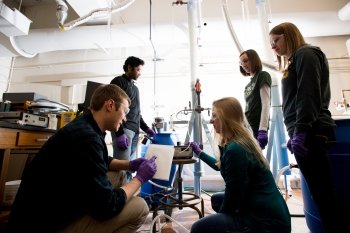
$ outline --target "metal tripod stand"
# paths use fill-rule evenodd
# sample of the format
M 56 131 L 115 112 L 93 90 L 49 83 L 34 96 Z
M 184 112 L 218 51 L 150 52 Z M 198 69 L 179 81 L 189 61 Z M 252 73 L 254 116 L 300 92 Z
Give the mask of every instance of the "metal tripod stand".
M 208 111 L 208 115 L 210 116 L 210 108 L 203 108 L 201 105 L 200 96 L 201 90 L 201 86 L 198 78 L 192 90 L 193 92 L 193 99 L 195 103 L 195 107 L 192 108 L 191 103 L 188 108 L 186 108 L 180 111 L 185 113 L 185 115 L 191 112 L 191 116 L 189 121 L 173 121 L 172 124 L 188 124 L 188 126 L 185 141 L 185 145 L 190 142 L 192 131 L 193 133 L 193 141 L 197 142 L 202 150 L 203 148 L 202 128 L 204 130 L 211 146 L 212 144 L 212 137 L 206 121 L 202 117 L 201 113 L 204 111 Z M 201 165 L 201 161 L 200 160 L 194 164 L 194 193 L 199 196 L 201 192 L 200 176 L 203 176 L 204 172 Z

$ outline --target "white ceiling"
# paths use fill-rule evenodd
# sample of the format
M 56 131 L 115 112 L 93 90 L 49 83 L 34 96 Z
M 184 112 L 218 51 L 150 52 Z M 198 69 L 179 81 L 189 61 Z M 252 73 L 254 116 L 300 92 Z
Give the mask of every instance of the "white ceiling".
M 120 68 L 126 56 L 133 54 L 137 54 L 145 59 L 146 63 L 144 75 L 153 76 L 155 66 L 149 65 L 155 57 L 160 60 L 157 70 L 160 74 L 172 76 L 188 73 L 190 60 L 189 48 L 188 5 L 176 5 L 172 0 L 137 0 L 124 10 L 114 13 L 98 19 L 91 19 L 86 23 L 65 31 L 60 31 L 57 26 L 56 13 L 56 2 L 52 0 L 5 0 L 4 3 L 18 8 L 21 2 L 21 10 L 32 22 L 28 36 L 24 36 L 15 38 L 18 46 L 26 54 L 34 54 L 34 58 L 28 59 L 18 56 L 14 67 L 16 76 L 23 77 L 23 81 L 30 80 L 40 82 L 57 81 L 71 83 L 65 79 L 85 80 L 91 77 L 105 78 L 108 80 L 119 72 L 116 67 Z M 223 15 L 223 4 L 227 3 L 230 19 L 237 35 L 244 48 L 254 48 L 258 50 L 262 57 L 267 56 L 264 49 L 269 45 L 264 42 L 256 4 L 255 0 L 242 1 L 238 0 L 191 0 L 190 2 L 199 1 L 201 8 L 200 40 L 199 61 L 204 72 L 232 72 L 232 67 L 237 66 L 236 61 L 239 52 L 234 43 L 229 31 Z M 289 21 L 295 23 L 305 36 L 313 40 L 338 36 L 344 41 L 350 37 L 350 21 L 339 20 L 338 11 L 347 4 L 348 0 L 273 0 L 257 1 L 265 3 L 266 15 L 269 21 L 269 27 L 285 21 Z M 105 0 L 67 0 L 75 3 L 70 6 L 66 23 L 72 22 L 92 11 L 110 4 L 112 8 L 121 3 L 133 1 L 120 1 L 116 0 L 112 2 Z M 13 51 L 6 50 L 6 38 L 0 36 L 0 56 L 11 56 Z M 342 50 L 330 56 L 343 58 L 346 53 Z M 247 6 L 245 13 L 248 19 L 243 19 L 243 4 Z M 36 70 L 33 74 L 28 70 Z
M 330 36 L 339 35 L 350 35 L 350 21 L 343 21 L 338 18 L 338 11 L 350 1 L 346 0 L 260 0 L 229 0 L 225 1 L 217 0 L 190 0 L 190 2 L 199 2 L 201 7 L 202 21 L 202 25 L 198 25 L 206 37 L 213 37 L 219 30 L 227 30 L 223 16 L 222 9 L 223 3 L 227 3 L 228 10 L 231 18 L 237 25 L 233 25 L 238 34 L 248 29 L 244 28 L 247 23 L 242 22 L 242 7 L 246 6 L 246 15 L 255 25 L 258 18 L 257 11 L 257 2 L 264 4 L 267 18 L 272 26 L 284 21 L 290 21 L 295 23 L 306 37 Z M 168 26 L 172 31 L 175 25 L 186 37 L 188 32 L 187 29 L 188 14 L 187 5 L 176 5 L 170 0 L 72 0 L 67 0 L 69 8 L 66 24 L 87 15 L 92 11 L 110 6 L 111 10 L 119 4 L 127 2 L 133 3 L 128 7 L 118 13 L 102 14 L 110 17 L 90 18 L 84 25 L 94 25 L 99 24 L 116 26 L 127 25 L 143 27 L 148 39 L 151 35 L 149 29 L 152 22 L 152 30 L 158 35 L 153 35 L 153 39 L 163 41 L 159 43 L 171 43 L 165 41 L 157 36 L 169 35 L 169 30 L 164 29 Z M 30 30 L 49 28 L 59 31 L 56 18 L 56 0 L 5 0 L 3 2 L 11 7 L 18 7 L 32 22 Z M 126 41 L 119 45 L 119 47 L 129 46 Z M 157 29 L 157 25 L 161 25 L 161 31 Z M 141 31 L 136 30 L 134 34 L 143 37 L 137 34 Z M 254 31 L 250 31 L 249 34 L 254 34 Z

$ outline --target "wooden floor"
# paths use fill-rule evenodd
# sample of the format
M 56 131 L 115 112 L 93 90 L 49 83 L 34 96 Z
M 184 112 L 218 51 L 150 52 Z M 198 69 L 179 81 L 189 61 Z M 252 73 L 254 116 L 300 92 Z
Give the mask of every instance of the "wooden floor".
M 164 218 L 160 218 L 160 225 L 162 233 L 171 233 L 175 232 L 180 233 L 188 233 L 194 221 L 196 221 L 199 217 L 197 213 L 193 209 L 189 208 L 183 208 L 182 210 L 174 209 L 171 217 L 175 220 L 169 223 L 165 223 Z M 294 189 L 291 196 L 286 201 L 292 216 L 303 216 L 303 203 L 301 191 L 300 189 Z M 305 221 L 305 217 L 292 217 L 292 233 L 311 233 L 308 228 Z M 210 194 L 203 193 L 202 198 L 204 199 L 205 207 L 205 215 L 213 214 L 214 212 L 211 207 L 210 202 Z M 144 225 L 139 229 L 138 233 L 143 233 L 150 232 L 152 220 L 152 213 L 150 213 Z M 162 213 L 160 211 L 160 216 Z

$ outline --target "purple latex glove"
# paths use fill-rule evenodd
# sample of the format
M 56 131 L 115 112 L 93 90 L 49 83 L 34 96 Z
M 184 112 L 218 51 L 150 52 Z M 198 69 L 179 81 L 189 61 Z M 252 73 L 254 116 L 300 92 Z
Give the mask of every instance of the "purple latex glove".
M 147 134 L 151 137 L 152 137 L 156 134 L 152 128 L 148 128 L 146 131 Z
M 116 138 L 116 144 L 118 148 L 122 150 L 126 150 L 128 147 L 129 141 L 127 136 L 125 135 L 127 134 L 123 134 L 117 137 Z
M 259 130 L 258 132 L 257 139 L 261 148 L 261 149 L 265 149 L 266 146 L 268 142 L 268 135 L 266 130 Z
M 152 178 L 157 170 L 157 166 L 155 161 L 156 157 L 157 156 L 153 156 L 148 160 L 147 160 L 140 164 L 139 168 L 137 169 L 137 173 L 135 177 L 139 180 L 142 184 Z
M 287 143 L 287 147 L 292 154 L 294 153 L 292 148 L 291 139 L 289 139 Z
M 142 158 L 136 158 L 138 159 L 131 160 L 129 163 L 129 171 L 133 172 L 137 171 L 139 167 L 143 162 L 147 160 L 148 159 Z
M 196 142 L 191 142 L 190 145 L 192 148 L 194 153 L 198 156 L 201 152 L 202 151 L 199 146 Z
M 297 132 L 299 133 L 294 133 L 293 137 L 291 141 L 291 143 L 292 149 L 295 155 L 304 156 L 306 156 L 308 151 L 306 147 L 305 148 L 305 143 L 306 133 L 304 132 Z

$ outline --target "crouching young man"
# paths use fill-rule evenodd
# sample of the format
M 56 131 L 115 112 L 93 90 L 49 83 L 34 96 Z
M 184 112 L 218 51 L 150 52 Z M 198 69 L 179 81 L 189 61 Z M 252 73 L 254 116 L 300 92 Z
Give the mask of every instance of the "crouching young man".
M 56 132 L 45 144 L 31 162 L 24 172 L 21 184 L 12 207 L 7 230 L 12 233 L 30 232 L 43 233 L 60 232 L 65 233 L 76 232 L 133 233 L 144 223 L 150 209 L 144 200 L 134 195 L 143 183 L 154 176 L 156 170 L 155 157 L 149 160 L 141 158 L 131 161 L 117 160 L 109 157 L 104 138 L 107 131 L 116 132 L 125 119 L 129 108 L 130 100 L 126 93 L 116 85 L 109 84 L 98 87 L 92 97 L 89 110 Z M 128 183 L 124 182 L 126 176 L 124 170 L 136 171 L 136 176 Z

